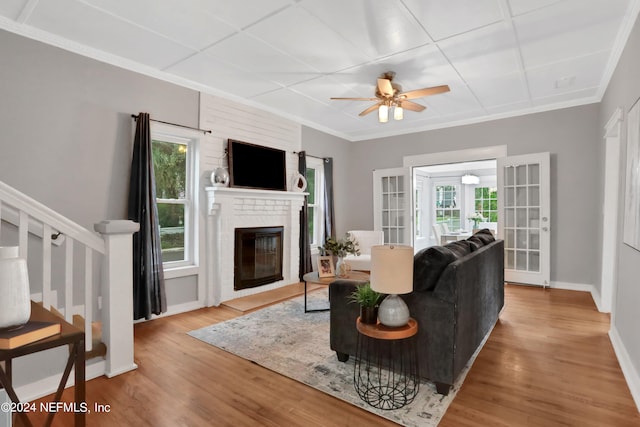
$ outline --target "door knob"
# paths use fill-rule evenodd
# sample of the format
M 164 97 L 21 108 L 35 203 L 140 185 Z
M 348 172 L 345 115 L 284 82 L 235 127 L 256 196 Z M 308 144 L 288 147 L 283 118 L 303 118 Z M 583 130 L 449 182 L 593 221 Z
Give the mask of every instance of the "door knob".
M 542 231 L 546 232 L 547 230 L 548 232 L 548 227 L 542 227 Z

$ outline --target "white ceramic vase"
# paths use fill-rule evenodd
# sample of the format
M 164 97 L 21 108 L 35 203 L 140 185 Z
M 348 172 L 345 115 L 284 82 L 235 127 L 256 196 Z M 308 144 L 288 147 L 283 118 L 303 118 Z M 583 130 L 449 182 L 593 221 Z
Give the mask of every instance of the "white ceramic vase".
M 27 264 L 25 259 L 19 257 L 19 247 L 0 247 L 0 329 L 14 328 L 22 325 L 28 322 L 31 313 L 30 292 L 29 286 Z

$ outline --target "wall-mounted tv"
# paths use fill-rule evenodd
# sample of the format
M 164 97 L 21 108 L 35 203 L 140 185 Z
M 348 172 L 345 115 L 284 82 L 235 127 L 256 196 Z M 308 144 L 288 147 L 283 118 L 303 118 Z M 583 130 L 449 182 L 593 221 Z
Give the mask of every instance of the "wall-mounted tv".
M 249 143 L 231 139 L 228 139 L 229 172 L 230 176 L 230 186 L 235 187 L 251 188 L 286 191 L 286 152 L 281 150 Z

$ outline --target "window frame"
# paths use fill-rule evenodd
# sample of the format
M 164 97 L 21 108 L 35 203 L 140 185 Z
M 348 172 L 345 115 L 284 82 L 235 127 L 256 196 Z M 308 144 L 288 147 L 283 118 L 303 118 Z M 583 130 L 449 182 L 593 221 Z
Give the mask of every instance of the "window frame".
M 306 168 L 315 170 L 314 177 L 314 193 L 315 198 L 314 203 L 310 203 L 308 196 L 307 199 L 307 205 L 308 209 L 313 209 L 314 215 L 313 214 L 314 223 L 313 236 L 310 236 L 310 246 L 312 254 L 316 254 L 319 252 L 318 247 L 323 246 L 325 233 L 324 226 L 325 203 L 324 164 L 324 159 L 306 156 Z
M 156 141 L 183 145 L 187 147 L 185 185 L 185 194 L 184 199 L 167 199 L 155 197 L 156 203 L 175 204 L 184 205 L 184 259 L 177 261 L 163 261 L 163 270 L 167 272 L 198 266 L 198 220 L 197 216 L 198 208 L 197 197 L 198 159 L 200 135 L 187 129 L 183 129 L 152 122 L 151 127 L 151 142 Z
M 463 216 L 465 213 L 465 186 L 460 183 L 459 179 L 444 178 L 432 177 L 431 190 L 432 196 L 430 204 L 433 213 L 432 224 L 437 224 L 437 212 L 439 209 L 449 211 L 457 210 L 459 214 L 459 220 L 460 224 L 458 228 L 464 228 L 465 220 Z M 452 186 L 456 188 L 456 208 L 437 208 L 437 187 L 445 187 L 447 186 Z

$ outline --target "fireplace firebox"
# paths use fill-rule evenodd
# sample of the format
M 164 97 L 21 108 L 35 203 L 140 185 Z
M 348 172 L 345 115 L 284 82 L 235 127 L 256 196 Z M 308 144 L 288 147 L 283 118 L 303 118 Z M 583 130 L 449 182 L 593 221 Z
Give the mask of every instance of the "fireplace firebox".
M 283 226 L 265 227 L 235 228 L 234 290 L 239 290 L 256 287 L 283 280 Z

